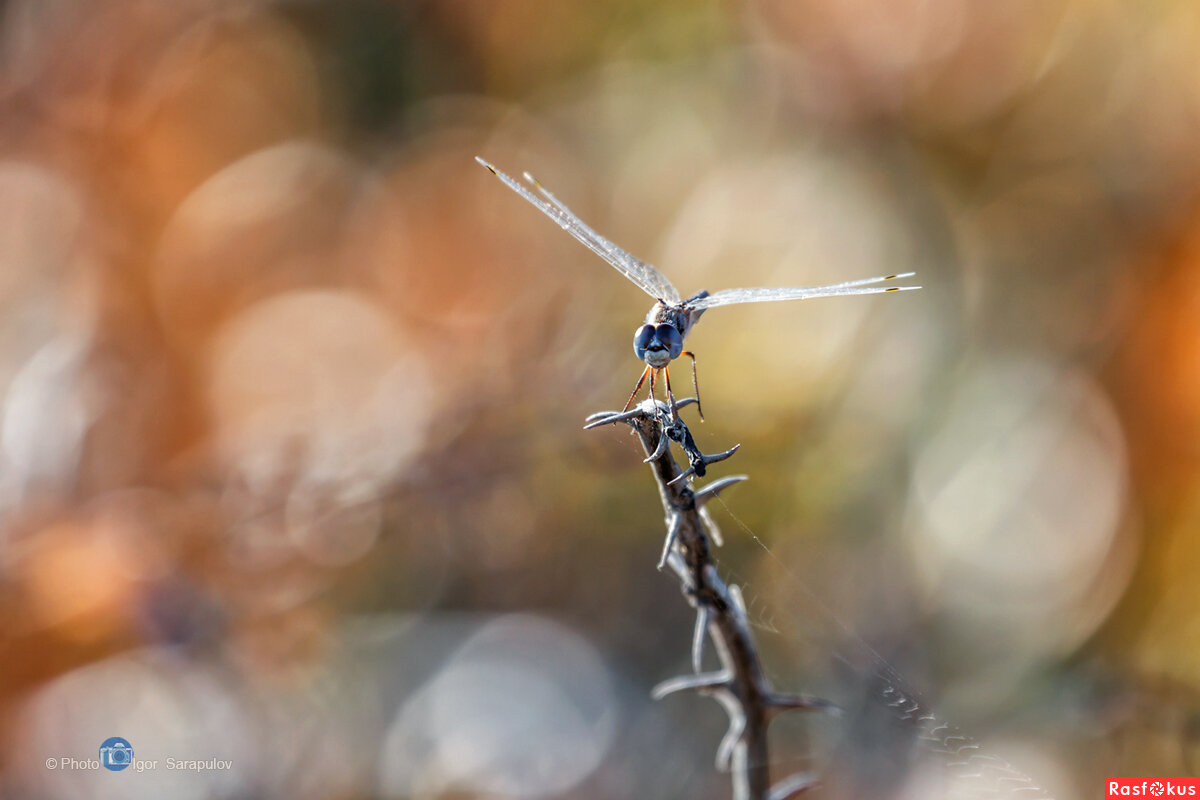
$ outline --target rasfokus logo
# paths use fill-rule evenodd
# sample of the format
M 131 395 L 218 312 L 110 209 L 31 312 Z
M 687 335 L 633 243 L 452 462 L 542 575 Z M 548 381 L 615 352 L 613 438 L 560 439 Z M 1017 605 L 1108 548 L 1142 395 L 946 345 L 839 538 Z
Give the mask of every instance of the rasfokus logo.
M 1149 798 L 1200 797 L 1200 777 L 1105 777 L 1106 798 L 1144 797 Z

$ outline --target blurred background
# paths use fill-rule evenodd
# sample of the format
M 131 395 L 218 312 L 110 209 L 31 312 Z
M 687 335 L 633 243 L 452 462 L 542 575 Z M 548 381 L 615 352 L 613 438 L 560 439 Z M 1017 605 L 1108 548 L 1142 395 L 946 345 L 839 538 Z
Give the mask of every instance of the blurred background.
M 1190 2 L 894 0 L 627 2 L 9 0 L 0 5 L 0 638 L 0 796 L 16 798 L 727 798 L 729 780 L 711 767 L 725 714 L 701 697 L 649 701 L 649 687 L 688 668 L 691 613 L 673 580 L 654 569 L 664 530 L 658 496 L 627 430 L 581 431 L 586 414 L 620 407 L 641 370 L 629 344 L 650 300 L 472 161 L 477 153 L 515 176 L 528 169 L 600 232 L 661 269 L 687 294 L 736 286 L 811 285 L 916 269 L 921 292 L 715 309 L 692 334 L 708 422 L 692 428 L 705 452 L 743 447 L 712 473 L 752 476 L 712 509 L 726 536 L 720 567 L 743 587 L 776 686 L 826 694 L 856 713 L 782 720 L 774 731 L 779 774 L 810 768 L 827 777 L 819 797 L 937 797 L 951 790 L 909 735 L 874 712 L 883 691 L 859 666 L 873 649 L 934 708 L 1060 799 L 1098 797 L 1103 775 L 1186 775 L 1200 768 L 1200 308 L 1200 8 Z M 139 773 L 46 769 L 46 757 L 90 758 L 114 734 L 161 768 Z M 228 759 L 230 769 L 193 772 L 161 769 L 166 759 Z

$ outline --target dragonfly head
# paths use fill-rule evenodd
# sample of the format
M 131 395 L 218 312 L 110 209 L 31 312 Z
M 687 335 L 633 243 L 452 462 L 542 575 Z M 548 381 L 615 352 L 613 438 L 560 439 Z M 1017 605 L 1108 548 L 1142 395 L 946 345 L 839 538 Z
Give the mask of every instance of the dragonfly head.
M 671 323 L 644 324 L 636 330 L 633 344 L 635 353 L 639 359 L 643 360 L 652 367 L 657 368 L 665 367 L 682 353 L 683 338 L 678 329 Z

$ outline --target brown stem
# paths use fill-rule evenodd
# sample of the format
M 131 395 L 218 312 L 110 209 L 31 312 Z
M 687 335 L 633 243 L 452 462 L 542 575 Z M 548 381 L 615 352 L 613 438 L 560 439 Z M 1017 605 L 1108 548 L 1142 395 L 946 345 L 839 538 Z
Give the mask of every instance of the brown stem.
M 730 716 L 730 726 L 718 752 L 718 766 L 731 772 L 734 800 L 780 800 L 797 795 L 816 784 L 812 776 L 794 776 L 771 789 L 769 761 L 768 724 L 774 715 L 790 709 L 832 709 L 831 705 L 822 701 L 774 693 L 765 677 L 738 587 L 725 584 L 710 557 L 713 537 L 701 512 L 702 504 L 742 477 L 721 479 L 695 492 L 684 476 L 703 475 L 707 465 L 728 458 L 737 448 L 711 457 L 700 453 L 679 415 L 648 401 L 630 412 L 594 415 L 590 427 L 624 421 L 638 434 L 657 484 L 666 517 L 668 537 L 660 568 L 664 563 L 680 578 L 686 600 L 695 608 L 722 666 L 718 672 L 693 674 L 665 681 L 654 690 L 657 698 L 681 690 L 697 691 L 718 700 Z M 668 446 L 663 443 L 668 439 L 679 442 L 688 457 L 690 468 L 682 470 Z M 693 664 L 699 671 L 702 636 L 694 643 Z

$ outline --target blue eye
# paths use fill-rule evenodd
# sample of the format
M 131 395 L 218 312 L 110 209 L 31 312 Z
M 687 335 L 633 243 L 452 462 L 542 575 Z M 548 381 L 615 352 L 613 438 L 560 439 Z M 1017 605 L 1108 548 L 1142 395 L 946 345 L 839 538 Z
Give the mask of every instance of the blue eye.
M 655 333 L 655 328 L 650 325 L 642 325 L 635 333 L 633 345 L 635 353 L 638 359 L 644 359 L 646 349 L 654 337 Z
M 672 325 L 663 323 L 656 326 L 655 331 L 657 339 L 667 347 L 671 359 L 677 358 L 682 352 L 683 340 L 678 330 Z

